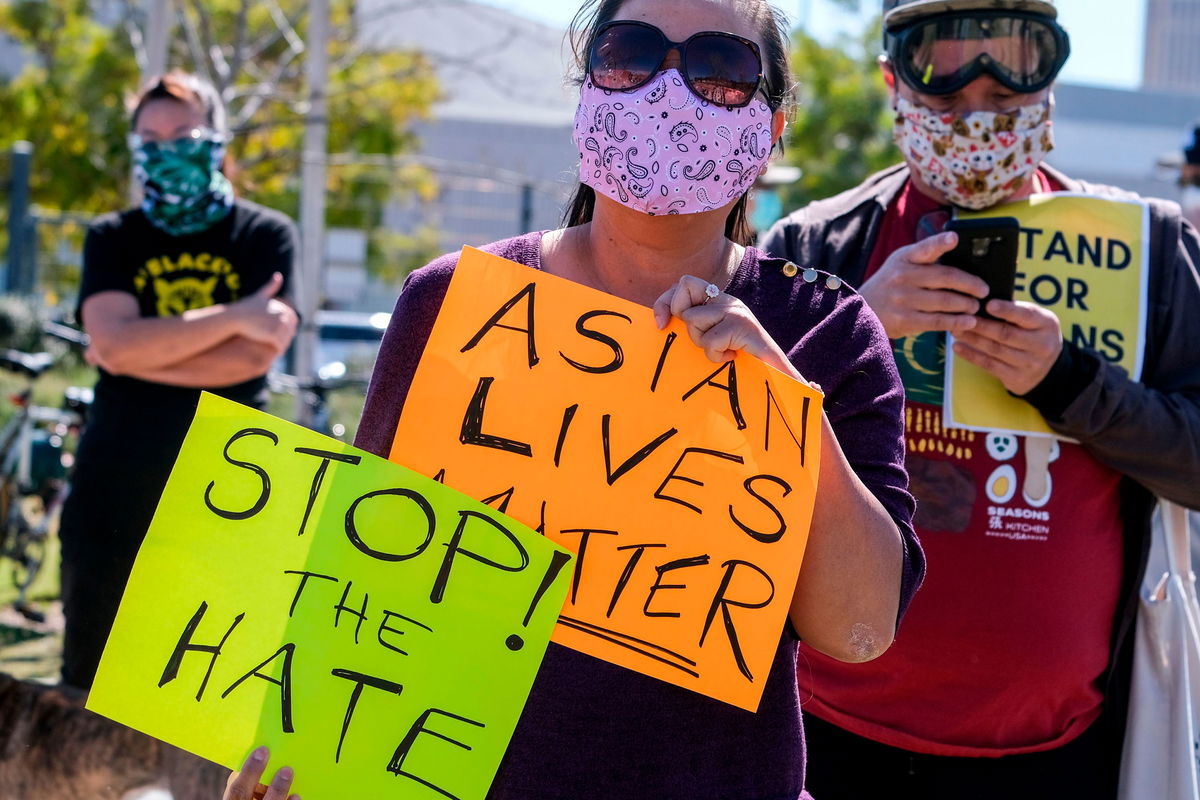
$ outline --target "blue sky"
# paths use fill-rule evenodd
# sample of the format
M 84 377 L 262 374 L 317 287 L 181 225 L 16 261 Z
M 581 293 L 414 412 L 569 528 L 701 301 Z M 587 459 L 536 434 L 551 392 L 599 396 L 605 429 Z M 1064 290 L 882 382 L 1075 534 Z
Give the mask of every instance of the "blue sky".
M 1124 88 L 1137 88 L 1141 78 L 1144 31 L 1145 0 L 1058 0 L 1059 18 L 1072 37 L 1072 55 L 1060 76 L 1061 81 Z M 864 20 L 878 7 L 876 0 L 862 0 L 863 12 L 857 17 L 836 7 L 827 0 L 774 0 L 776 4 L 795 22 L 806 26 L 822 39 L 832 38 L 839 30 L 860 30 Z M 552 24 L 565 27 L 578 5 L 570 0 L 482 0 L 488 3 Z

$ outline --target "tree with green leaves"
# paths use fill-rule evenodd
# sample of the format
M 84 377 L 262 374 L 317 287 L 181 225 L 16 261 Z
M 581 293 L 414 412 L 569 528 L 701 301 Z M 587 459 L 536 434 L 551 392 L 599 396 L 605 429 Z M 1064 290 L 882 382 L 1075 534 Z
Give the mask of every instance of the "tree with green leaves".
M 876 17 L 858 37 L 841 36 L 831 44 L 823 44 L 805 31 L 799 29 L 793 36 L 793 72 L 798 78 L 797 94 L 799 102 L 796 117 L 786 132 L 785 161 L 803 169 L 801 180 L 783 190 L 785 208 L 791 210 L 855 186 L 871 173 L 898 161 L 899 157 L 891 141 L 892 115 L 888 108 L 888 95 L 876 59 L 879 52 L 880 20 Z
M 102 212 L 128 204 L 131 165 L 127 143 L 127 99 L 137 87 L 141 64 L 146 63 L 143 4 L 132 0 L 115 3 L 92 0 L 14 0 L 0 6 L 0 32 L 25 52 L 25 66 L 18 74 L 0 80 L 0 150 L 7 151 L 13 142 L 26 139 L 34 144 L 33 202 L 43 209 Z M 169 65 L 204 76 L 218 88 L 226 102 L 234 140 L 230 149 L 236 165 L 234 181 L 244 195 L 296 217 L 298 209 L 299 171 L 307 97 L 304 74 L 307 3 L 300 0 L 175 0 Z M 410 124 L 425 115 L 438 94 L 431 66 L 419 52 L 372 52 L 359 45 L 351 0 L 332 0 L 329 54 L 329 152 L 368 153 L 382 158 L 368 164 L 333 164 L 329 171 L 328 224 L 370 229 L 378 227 L 384 203 L 398 188 L 430 190 L 428 174 L 396 157 L 415 145 Z M 395 252 L 394 237 L 386 237 L 388 244 L 371 248 L 377 257 Z M 81 225 L 69 232 L 80 237 Z

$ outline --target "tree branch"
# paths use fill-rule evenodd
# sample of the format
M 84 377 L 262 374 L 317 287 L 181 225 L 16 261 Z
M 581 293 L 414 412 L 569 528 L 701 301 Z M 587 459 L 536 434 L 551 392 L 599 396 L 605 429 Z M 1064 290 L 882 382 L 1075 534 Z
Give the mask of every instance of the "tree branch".
M 191 18 L 185 5 L 180 4 L 178 16 L 185 33 L 185 38 L 194 68 L 204 78 L 210 83 L 215 84 L 208 59 Z
M 255 91 L 242 94 L 250 100 L 238 116 L 238 123 L 231 128 L 235 135 L 244 135 L 262 129 L 281 126 L 303 124 L 305 111 L 303 104 L 308 101 L 306 96 L 297 96 L 289 98 L 281 94 L 278 83 L 258 84 Z M 333 101 L 389 83 L 406 81 L 425 75 L 425 70 L 419 66 L 411 66 L 404 69 L 378 75 L 369 79 L 343 85 L 327 92 L 326 96 L 328 100 Z M 264 120 L 250 124 L 253 114 L 246 115 L 244 111 L 254 104 L 256 114 L 267 98 L 276 100 L 297 115 L 293 118 L 277 118 Z
M 135 61 L 140 72 L 144 73 L 148 69 L 149 57 L 145 45 L 145 41 L 141 30 L 130 18 L 125 21 L 124 27 L 134 55 Z
M 242 68 L 244 49 L 246 45 L 247 27 L 247 18 L 249 6 L 249 0 L 241 0 L 235 21 L 233 49 L 231 56 L 229 75 L 229 83 L 227 89 L 236 85 Z
M 205 0 L 191 0 L 199 22 L 199 33 L 202 45 L 217 81 L 214 86 L 222 96 L 225 90 L 231 82 L 229 66 L 225 58 L 224 53 L 213 34 L 212 19 L 205 5 Z
M 246 122 L 254 117 L 262 106 L 265 99 L 277 92 L 281 79 L 286 73 L 290 62 L 296 59 L 298 53 L 294 50 L 289 50 L 279 63 L 274 76 L 262 85 L 268 88 L 268 92 L 251 94 L 247 102 L 239 111 L 232 129 L 236 130 L 244 126 Z

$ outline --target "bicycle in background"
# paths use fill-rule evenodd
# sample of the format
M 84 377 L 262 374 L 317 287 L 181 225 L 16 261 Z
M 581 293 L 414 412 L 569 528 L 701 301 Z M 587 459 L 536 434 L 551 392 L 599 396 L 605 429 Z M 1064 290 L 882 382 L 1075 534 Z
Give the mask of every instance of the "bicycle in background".
M 28 592 L 44 566 L 50 531 L 57 528 L 58 517 L 69 490 L 68 470 L 72 456 L 64 450 L 64 439 L 81 433 L 92 398 L 91 388 L 67 387 L 61 408 L 38 406 L 33 401 L 33 390 L 39 378 L 54 366 L 55 358 L 48 353 L 31 353 L 4 349 L 0 354 L 0 368 L 24 379 L 25 386 L 9 398 L 15 412 L 0 432 L 0 565 L 0 579 L 9 578 L 17 592 L 14 608 L 31 622 L 42 623 L 45 616 L 30 605 Z M 46 332 L 78 345 L 86 345 L 85 334 L 65 326 L 47 323 Z
M 298 397 L 311 411 L 311 430 L 340 439 L 346 434 L 345 425 L 330 422 L 328 396 L 330 392 L 349 387 L 357 388 L 365 392 L 368 383 L 366 379 L 348 376 L 345 364 L 339 360 L 320 366 L 315 377 L 306 378 L 278 371 L 271 371 L 267 376 L 268 389 L 275 394 L 288 394 Z

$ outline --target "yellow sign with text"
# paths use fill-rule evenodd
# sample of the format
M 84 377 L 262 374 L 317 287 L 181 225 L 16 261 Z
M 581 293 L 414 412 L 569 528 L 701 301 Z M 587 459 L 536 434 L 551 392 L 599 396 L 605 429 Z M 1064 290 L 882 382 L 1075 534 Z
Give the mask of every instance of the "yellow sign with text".
M 972 219 L 993 216 L 1015 217 L 1021 223 L 1014 299 L 1035 303 L 1056 313 L 1065 340 L 1092 350 L 1111 363 L 1120 366 L 1136 381 L 1141 375 L 1146 318 L 1149 233 L 1149 214 L 1146 204 L 1067 193 L 1037 195 L 1026 201 L 1001 206 L 982 214 L 963 215 Z M 949 427 L 1049 436 L 1055 435 L 1033 406 L 1010 395 L 996 377 L 953 353 L 948 344 L 944 406 L 945 424 Z
M 816 489 L 822 421 L 820 393 L 743 353 L 725 364 L 714 364 L 692 343 L 679 320 L 658 331 L 650 309 L 472 248 L 465 247 L 404 405 L 390 458 L 495 506 L 577 554 L 572 583 L 553 641 L 750 710 L 757 708 L 784 626 L 806 541 Z

